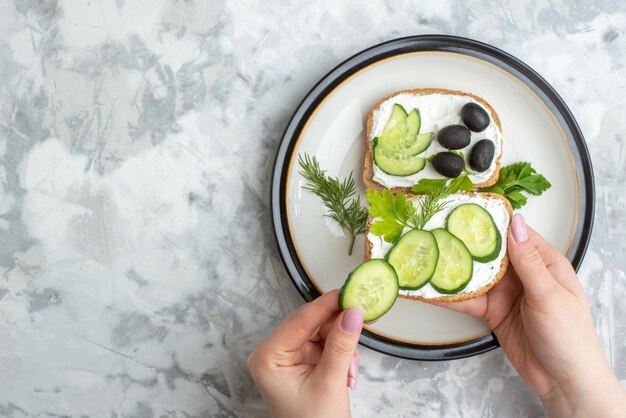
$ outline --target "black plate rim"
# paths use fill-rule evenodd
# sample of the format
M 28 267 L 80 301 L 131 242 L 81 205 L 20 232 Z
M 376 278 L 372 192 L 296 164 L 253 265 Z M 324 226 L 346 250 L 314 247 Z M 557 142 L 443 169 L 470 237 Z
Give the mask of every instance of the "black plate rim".
M 592 163 L 585 139 L 571 111 L 557 92 L 544 78 L 522 61 L 494 46 L 468 38 L 437 34 L 411 36 L 389 40 L 366 49 L 343 61 L 316 83 L 300 102 L 285 128 L 274 163 L 270 194 L 273 230 L 281 259 L 294 285 L 305 300 L 310 301 L 320 295 L 299 260 L 288 229 L 286 210 L 286 181 L 290 158 L 299 136 L 309 118 L 325 97 L 354 73 L 378 61 L 407 53 L 425 51 L 442 51 L 458 53 L 480 59 L 495 65 L 506 71 L 522 82 L 536 94 L 552 112 L 561 127 L 571 149 L 577 174 L 579 207 L 576 231 L 573 236 L 568 257 L 574 268 L 578 270 L 588 247 L 594 220 L 595 187 Z M 500 347 L 496 337 L 493 333 L 467 341 L 451 344 L 421 345 L 389 339 L 364 329 L 360 341 L 362 345 L 385 354 L 407 359 L 430 361 L 457 359 L 480 354 Z

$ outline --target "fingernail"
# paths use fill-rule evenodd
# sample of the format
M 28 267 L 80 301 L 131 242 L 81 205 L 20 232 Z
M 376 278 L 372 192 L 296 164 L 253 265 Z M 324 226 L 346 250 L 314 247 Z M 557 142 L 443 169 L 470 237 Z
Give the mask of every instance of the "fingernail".
M 516 243 L 520 244 L 526 242 L 528 239 L 528 235 L 526 223 L 524 217 L 518 213 L 513 216 L 511 223 L 511 228 L 513 237 Z
M 350 377 L 349 377 L 348 381 L 348 385 L 351 390 L 355 390 L 356 386 L 356 378 Z
M 356 357 L 356 355 L 354 355 L 351 360 L 349 370 L 349 377 L 356 379 L 358 376 L 358 367 Z
M 341 322 L 341 327 L 344 331 L 348 333 L 353 334 L 362 326 L 364 313 L 363 309 L 359 307 L 354 307 L 356 308 L 351 308 L 346 311 L 345 312 Z

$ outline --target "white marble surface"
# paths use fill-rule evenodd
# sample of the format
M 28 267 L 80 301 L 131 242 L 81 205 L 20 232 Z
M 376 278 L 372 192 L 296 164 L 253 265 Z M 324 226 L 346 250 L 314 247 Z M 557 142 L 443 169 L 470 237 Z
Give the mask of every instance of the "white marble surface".
M 293 109 L 311 86 L 341 60 L 377 42 L 411 34 L 446 33 L 467 36 L 494 44 L 526 61 L 556 87 L 580 122 L 594 159 L 597 187 L 597 217 L 591 245 L 580 274 L 588 294 L 601 339 L 611 366 L 624 383 L 626 379 L 626 259 L 625 138 L 626 124 L 626 5 L 618 0 L 449 1 L 324 1 L 112 0 L 60 1 L 17 0 L 0 2 L 0 416 L 179 417 L 266 417 L 266 412 L 244 364 L 248 352 L 300 301 L 280 262 L 272 236 L 268 205 L 270 172 L 279 137 Z M 429 363 L 400 360 L 361 348 L 361 374 L 352 401 L 354 416 L 493 417 L 542 417 L 543 411 L 498 350 L 480 356 L 451 362 Z

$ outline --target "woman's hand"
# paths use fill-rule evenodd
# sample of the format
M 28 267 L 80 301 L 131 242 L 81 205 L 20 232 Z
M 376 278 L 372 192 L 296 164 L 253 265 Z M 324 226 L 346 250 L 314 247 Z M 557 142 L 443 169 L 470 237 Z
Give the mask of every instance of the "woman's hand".
M 347 387 L 355 388 L 358 364 L 357 345 L 362 327 L 363 313 L 362 308 L 353 308 L 340 313 L 338 303 L 339 290 L 336 290 L 325 294 L 302 307 L 285 319 L 275 331 L 249 355 L 248 364 L 251 374 L 265 401 L 272 416 L 276 417 L 351 417 Z
M 600 416 L 604 417 L 623 416 L 626 412 L 626 403 L 624 391 L 609 367 L 603 355 L 595 330 L 585 294 L 569 261 L 558 251 L 532 230 L 526 227 L 523 217 L 518 214 L 513 217 L 508 242 L 508 252 L 511 264 L 504 278 L 490 292 L 475 299 L 461 302 L 441 305 L 482 318 L 487 322 L 496 335 L 507 356 L 522 378 L 541 399 L 550 416 Z

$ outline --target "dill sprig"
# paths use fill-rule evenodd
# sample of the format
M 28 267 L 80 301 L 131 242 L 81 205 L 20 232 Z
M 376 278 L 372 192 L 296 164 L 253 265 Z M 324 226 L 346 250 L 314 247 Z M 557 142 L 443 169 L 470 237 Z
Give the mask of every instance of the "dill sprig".
M 443 210 L 448 202 L 443 200 L 450 194 L 449 190 L 445 187 L 439 187 L 430 194 L 417 201 L 418 207 L 416 211 L 412 212 L 409 218 L 409 224 L 416 229 L 423 229 L 428 222 L 434 215 Z
M 350 235 L 351 241 L 348 254 L 352 255 L 356 236 L 365 232 L 365 226 L 368 214 L 367 209 L 361 206 L 360 198 L 356 192 L 356 187 L 352 171 L 346 180 L 341 181 L 336 177 L 327 176 L 325 171 L 321 169 L 316 158 L 305 154 L 298 156 L 298 162 L 301 168 L 300 174 L 306 179 L 307 183 L 303 188 L 319 196 L 329 212 L 326 216 L 335 221 L 346 233 Z

